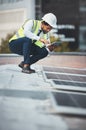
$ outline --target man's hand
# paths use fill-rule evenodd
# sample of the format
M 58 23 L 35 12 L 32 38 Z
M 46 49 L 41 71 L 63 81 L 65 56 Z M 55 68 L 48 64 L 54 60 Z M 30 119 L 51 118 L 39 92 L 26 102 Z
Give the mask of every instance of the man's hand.
M 53 51 L 56 47 L 56 46 L 52 44 L 46 47 L 51 51 Z

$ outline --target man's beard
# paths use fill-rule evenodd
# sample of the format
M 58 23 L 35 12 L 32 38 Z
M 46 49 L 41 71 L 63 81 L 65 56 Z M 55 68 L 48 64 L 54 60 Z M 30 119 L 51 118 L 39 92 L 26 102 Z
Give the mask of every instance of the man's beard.
M 47 33 L 44 29 L 43 32 L 44 34 L 48 33 L 48 31 Z

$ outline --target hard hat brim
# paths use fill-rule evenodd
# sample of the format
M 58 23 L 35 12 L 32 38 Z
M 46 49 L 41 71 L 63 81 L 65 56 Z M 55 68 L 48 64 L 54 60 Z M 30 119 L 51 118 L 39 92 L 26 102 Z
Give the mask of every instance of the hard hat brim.
M 52 25 L 43 18 L 42 19 L 42 20 L 49 24 L 52 28 L 57 28 L 57 25 Z

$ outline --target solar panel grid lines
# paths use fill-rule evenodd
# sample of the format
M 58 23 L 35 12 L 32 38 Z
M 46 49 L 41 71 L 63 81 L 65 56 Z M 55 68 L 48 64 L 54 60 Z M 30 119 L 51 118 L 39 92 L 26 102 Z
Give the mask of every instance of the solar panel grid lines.
M 58 91 L 52 92 L 51 91 L 51 95 L 52 103 L 56 111 L 56 113 L 65 114 L 79 115 L 86 116 L 86 69 L 67 68 L 58 68 L 48 67 L 44 67 L 43 70 L 44 70 L 43 74 L 44 72 L 44 76 L 46 80 L 46 81 L 51 82 L 53 88 L 57 90 Z
M 61 91 L 59 90 L 63 91 L 74 92 L 72 93 L 78 92 L 86 94 L 86 69 L 69 68 L 62 68 L 62 67 L 60 68 L 56 67 L 58 68 L 48 67 L 44 67 L 43 70 L 44 68 L 44 73 L 46 81 L 50 82 L 48 81 L 50 81 L 52 88 L 58 91 Z
M 64 81 L 60 80 L 52 80 L 55 84 L 62 85 L 67 85 L 78 86 L 85 87 L 86 85 L 86 83 L 73 81 L 69 81 L 63 80 Z
M 70 115 L 70 114 L 74 115 L 85 116 L 86 118 L 86 94 L 84 93 L 75 92 L 74 94 L 74 92 L 64 91 L 59 91 L 55 92 L 51 92 L 50 95 L 52 104 L 56 113 L 63 114 L 65 114 Z
M 80 108 L 86 108 L 85 100 L 86 101 L 86 94 L 85 93 L 75 92 L 75 93 L 69 91 L 58 91 L 58 92 L 52 92 L 52 94 L 56 96 L 56 98 L 60 99 L 58 101 L 57 104 L 59 104 L 59 105 L 63 105 L 63 103 L 64 103 L 64 105 L 68 105 L 68 106 L 76 106 L 76 107 L 80 107 Z M 64 102 L 65 99 L 69 101 L 70 99 L 73 101 L 72 104 L 70 102 L 68 103 L 68 102 Z M 80 95 L 82 99 L 82 101 L 78 99 L 80 99 Z M 69 97 L 68 99 L 67 97 Z M 63 97 L 62 94 L 63 94 Z M 65 97 L 65 98 L 64 97 Z M 76 100 L 75 100 L 76 99 Z M 63 102 L 63 103 L 62 102 Z
M 81 74 L 79 75 L 83 74 L 81 75 L 86 75 L 86 68 L 82 69 L 84 68 L 80 69 L 75 68 L 63 67 L 53 67 L 55 68 L 51 67 L 43 67 L 43 70 L 46 72 L 59 72 L 57 73 L 61 72 L 59 73 L 64 73 L 77 74 Z
M 70 91 L 77 92 L 81 92 L 86 93 L 86 87 L 77 85 L 77 86 L 74 84 L 75 85 L 71 84 L 66 84 L 68 85 L 64 84 L 56 84 L 51 80 L 50 82 L 53 89 L 57 90 Z
M 45 73 L 50 74 L 55 74 L 62 75 L 60 74 L 64 75 L 68 76 L 66 75 L 72 76 L 85 77 L 86 77 L 86 74 L 76 74 L 64 72 L 56 72 L 48 71 L 44 71 Z
M 83 75 L 77 75 L 79 76 L 69 74 L 57 73 L 51 73 L 45 72 L 46 78 L 49 79 L 57 79 L 66 80 L 77 81 L 86 82 L 86 76 L 85 75 L 81 76 Z

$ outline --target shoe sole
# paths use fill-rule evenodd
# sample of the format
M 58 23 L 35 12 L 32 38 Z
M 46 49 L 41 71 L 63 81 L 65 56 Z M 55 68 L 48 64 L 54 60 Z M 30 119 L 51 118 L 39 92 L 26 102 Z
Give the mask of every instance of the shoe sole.
M 21 68 L 23 68 L 23 66 L 19 65 L 17 65 Z
M 34 72 L 29 72 L 21 70 L 23 71 L 22 72 L 27 74 L 36 73 Z

